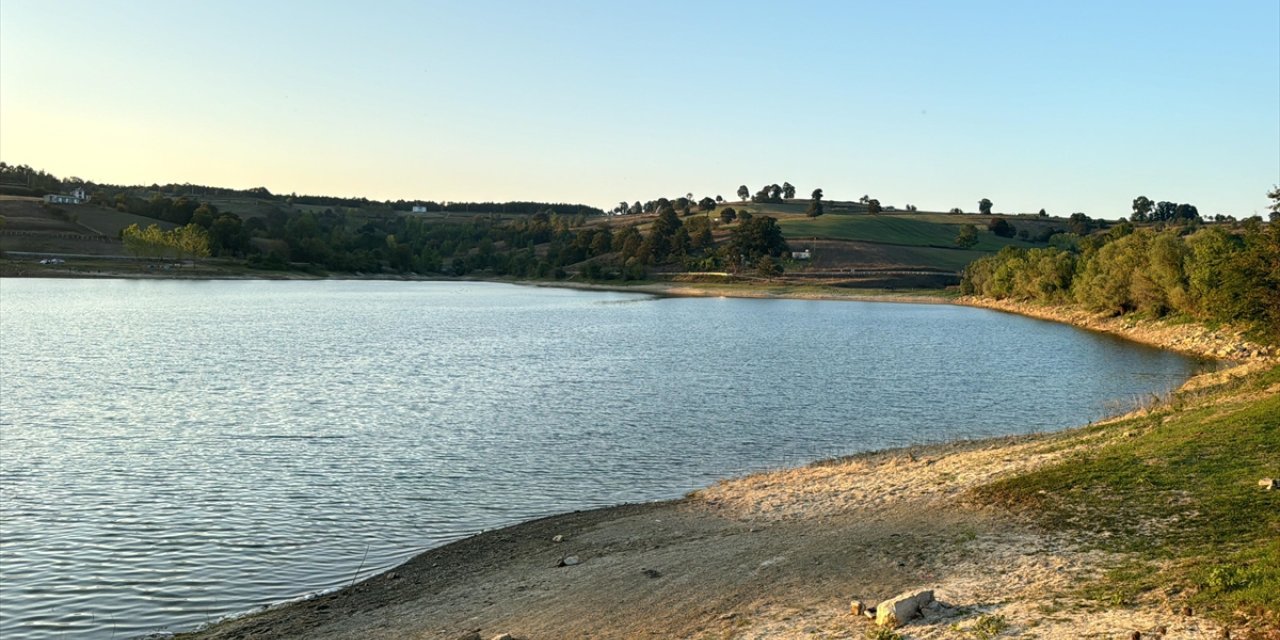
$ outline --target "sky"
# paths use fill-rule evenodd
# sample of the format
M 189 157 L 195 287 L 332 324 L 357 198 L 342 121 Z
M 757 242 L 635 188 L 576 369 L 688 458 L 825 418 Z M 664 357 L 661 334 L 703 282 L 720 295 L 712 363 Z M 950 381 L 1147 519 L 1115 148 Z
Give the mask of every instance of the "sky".
M 829 200 L 873 196 L 888 205 L 973 211 L 984 196 L 1000 211 L 1123 217 L 1136 196 L 1196 204 L 1202 214 L 1265 215 L 1268 190 L 1280 177 L 1280 1 L 852 1 L 815 2 L 546 0 L 429 2 L 220 1 L 216 2 L 3 0 L 0 4 L 0 161 L 116 184 L 187 183 L 378 199 L 578 202 L 609 208 L 620 202 L 693 194 L 735 199 L 736 189 L 791 181 L 803 195 L 820 186 Z

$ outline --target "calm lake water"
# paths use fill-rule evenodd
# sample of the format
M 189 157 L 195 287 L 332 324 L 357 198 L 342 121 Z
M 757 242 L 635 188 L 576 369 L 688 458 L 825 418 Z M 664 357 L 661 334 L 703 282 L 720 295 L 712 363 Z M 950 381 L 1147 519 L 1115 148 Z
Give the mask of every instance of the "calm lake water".
M 486 529 L 565 510 L 678 496 L 722 477 L 880 447 L 946 439 L 1058 429 L 1086 423 L 1148 395 L 1174 388 L 1199 365 L 1187 358 L 1055 324 L 975 309 L 943 305 L 727 299 L 660 299 L 632 294 L 530 288 L 488 283 L 4 280 L 0 284 L 0 632 L 3 638 L 125 637 L 158 630 L 182 630 L 227 614 L 350 583 L 367 552 L 362 576 L 391 567 L 418 551 Z

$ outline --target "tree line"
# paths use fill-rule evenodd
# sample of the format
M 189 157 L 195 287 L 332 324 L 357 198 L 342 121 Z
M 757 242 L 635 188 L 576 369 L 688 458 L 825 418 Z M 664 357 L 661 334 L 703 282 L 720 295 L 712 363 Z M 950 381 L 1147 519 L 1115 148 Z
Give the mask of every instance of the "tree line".
M 1280 222 L 1265 223 L 1255 216 L 1237 228 L 1183 226 L 1160 229 L 1121 224 L 1107 231 L 1079 239 L 1077 243 L 1023 250 L 1007 246 L 997 254 L 978 259 L 965 269 L 961 285 L 962 293 L 1001 299 L 1032 300 L 1050 304 L 1075 303 L 1094 311 L 1116 314 L 1135 313 L 1150 317 L 1182 316 L 1208 322 L 1243 323 L 1254 327 L 1275 341 L 1280 339 Z

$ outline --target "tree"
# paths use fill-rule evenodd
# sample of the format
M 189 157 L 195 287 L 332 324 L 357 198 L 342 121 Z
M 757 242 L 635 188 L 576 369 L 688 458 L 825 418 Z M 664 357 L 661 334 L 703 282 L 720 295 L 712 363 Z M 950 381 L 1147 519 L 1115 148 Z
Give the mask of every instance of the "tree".
M 764 255 L 756 262 L 756 266 L 758 274 L 763 277 L 774 277 L 783 273 L 783 266 L 769 255 Z
M 1269 218 L 1273 224 L 1280 224 L 1280 185 L 1275 185 L 1271 191 L 1267 193 L 1268 198 L 1272 201 L 1269 207 L 1270 211 Z
M 982 215 L 990 215 L 993 205 L 992 201 L 986 198 L 982 198 L 978 204 L 979 210 Z
M 882 208 L 880 202 L 876 199 L 868 199 L 867 205 L 868 209 L 868 213 L 873 214 L 877 214 L 881 212 Z
M 788 182 L 784 182 L 782 186 L 783 197 L 787 199 L 791 199 L 795 197 L 796 188 Z
M 963 210 L 961 208 L 957 207 L 953 207 L 949 212 L 951 214 L 963 214 Z
M 737 217 L 737 212 L 732 207 L 726 207 L 720 211 L 720 219 L 723 224 L 731 224 Z
M 988 225 L 988 230 L 995 235 L 1007 238 L 1013 237 L 1016 233 L 1015 227 L 1002 218 L 992 218 Z
M 1197 208 L 1193 205 L 1183 203 L 1176 205 L 1174 212 L 1174 219 L 1181 221 L 1198 221 L 1200 218 Z
M 1068 224 L 1071 232 L 1077 235 L 1082 236 L 1088 235 L 1093 227 L 1093 222 L 1091 218 L 1082 212 L 1077 212 L 1070 215 L 1068 219 Z
M 783 192 L 783 188 L 776 184 L 774 184 L 769 187 L 769 200 L 779 200 L 781 197 Z
M 746 185 L 741 185 L 737 191 L 737 195 L 740 201 L 745 201 L 750 197 L 750 191 Z
M 752 263 L 766 255 L 777 257 L 789 249 L 775 218 L 768 216 L 759 216 L 740 222 L 733 232 L 728 247 L 733 256 L 741 257 L 748 263 Z
M 1150 199 L 1145 196 L 1139 196 L 1133 200 L 1132 205 L 1133 214 L 1132 219 L 1135 222 L 1143 222 L 1148 220 L 1155 204 Z
M 713 244 L 713 236 L 711 230 L 710 218 L 702 216 L 698 216 L 688 219 L 685 223 L 685 227 L 688 231 L 690 248 L 694 250 L 700 250 L 708 248 Z
M 823 215 L 824 211 L 823 205 L 820 199 L 812 199 L 809 204 L 806 210 L 806 215 L 809 217 L 817 217 Z
M 972 224 L 966 224 L 962 226 L 955 239 L 955 246 L 962 248 L 971 248 L 977 244 L 979 240 L 977 227 Z
M 1041 217 L 1047 217 L 1048 214 L 1044 208 L 1041 208 L 1037 214 Z
M 812 192 L 811 196 L 812 200 L 818 201 L 822 200 L 824 196 L 822 188 L 817 188 Z
M 723 197 L 720 195 L 716 195 L 715 198 L 715 202 L 718 203 L 723 203 L 724 201 Z
M 674 209 L 669 205 L 661 209 L 639 251 L 640 255 L 647 256 L 651 263 L 661 263 L 667 259 L 676 247 L 674 243 L 678 231 L 682 230 L 682 224 Z
M 716 207 L 716 201 L 709 197 L 703 197 L 698 203 L 699 209 L 704 212 L 708 212 L 713 211 Z

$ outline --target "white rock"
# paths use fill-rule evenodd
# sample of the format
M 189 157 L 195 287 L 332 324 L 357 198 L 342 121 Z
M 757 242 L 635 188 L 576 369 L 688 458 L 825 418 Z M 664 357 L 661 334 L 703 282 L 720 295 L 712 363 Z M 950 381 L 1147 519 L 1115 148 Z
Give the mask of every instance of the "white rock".
M 563 558 L 560 562 L 558 566 L 573 566 L 579 564 L 580 560 L 577 556 L 571 555 Z
M 557 543 L 563 542 L 565 536 L 561 535 L 557 535 L 552 538 L 552 542 Z
M 882 602 L 876 608 L 876 623 L 883 626 L 897 627 L 920 615 L 922 608 L 934 601 L 933 590 L 923 590 L 905 592 Z
M 1280 489 L 1280 479 L 1264 478 L 1258 481 L 1259 486 L 1266 490 L 1275 490 Z

